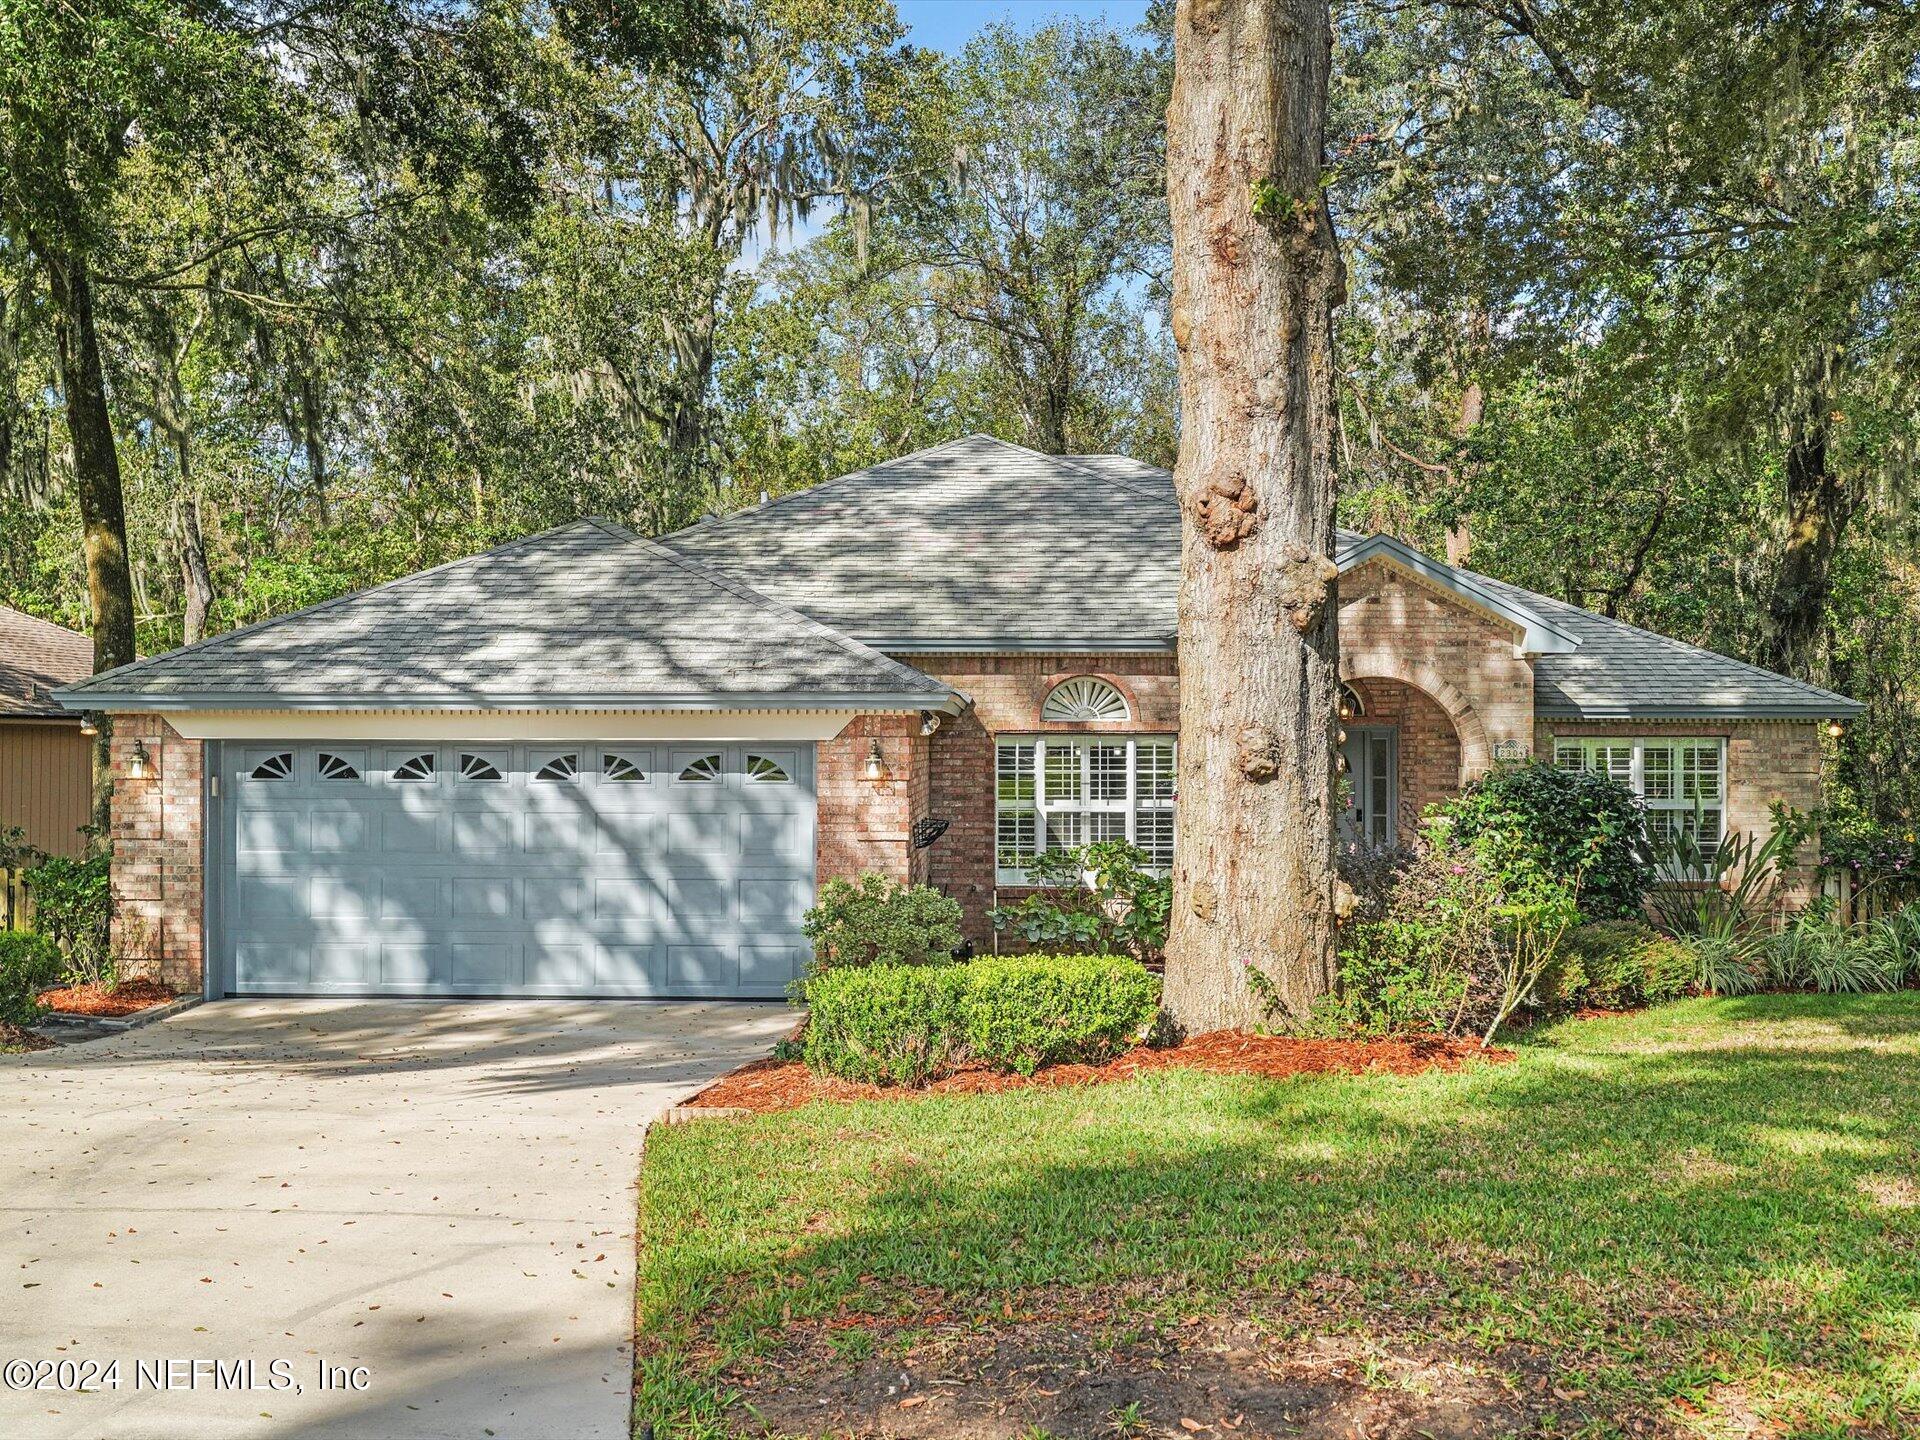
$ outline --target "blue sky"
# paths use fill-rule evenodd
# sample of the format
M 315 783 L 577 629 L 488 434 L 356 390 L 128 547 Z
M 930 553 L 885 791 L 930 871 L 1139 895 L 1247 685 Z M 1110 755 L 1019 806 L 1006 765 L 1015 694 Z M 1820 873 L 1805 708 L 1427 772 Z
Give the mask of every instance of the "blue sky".
M 900 20 L 909 28 L 911 43 L 930 49 L 959 50 L 968 38 L 990 23 L 1009 20 L 1025 29 L 1043 24 L 1055 19 L 1071 17 L 1104 21 L 1115 30 L 1139 25 L 1146 18 L 1147 0 L 895 0 Z

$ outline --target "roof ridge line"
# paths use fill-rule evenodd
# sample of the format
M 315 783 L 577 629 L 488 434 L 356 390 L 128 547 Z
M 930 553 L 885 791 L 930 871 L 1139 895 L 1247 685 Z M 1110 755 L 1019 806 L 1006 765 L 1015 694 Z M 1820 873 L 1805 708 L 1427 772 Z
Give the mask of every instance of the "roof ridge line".
M 678 567 L 737 597 L 756 603 L 776 613 L 792 617 L 856 657 L 877 659 L 904 676 L 944 683 L 795 608 L 776 600 L 729 576 L 611 520 L 592 518 L 581 523 L 592 525 L 613 537 L 660 555 Z
M 73 685 L 90 684 L 105 675 L 130 673 L 144 669 L 161 661 L 171 661 L 184 654 L 200 652 L 283 622 L 313 615 L 358 598 L 395 589 L 469 563 L 515 550 L 542 539 L 594 523 L 591 519 L 580 519 L 549 528 L 469 555 L 450 560 L 424 570 L 411 572 L 388 581 L 354 590 L 296 610 L 273 616 L 170 650 L 89 676 Z
M 1078 462 L 1083 457 L 1053 454 L 1035 449 L 1018 442 L 1008 441 L 992 436 L 981 436 L 1038 458 L 1060 463 L 1076 472 L 1115 486 L 1135 495 L 1179 508 L 1178 493 L 1168 496 Z M 1171 479 L 1174 472 L 1166 471 Z M 1120 456 L 1126 460 L 1134 457 Z
M 705 517 L 651 539 L 653 543 L 661 543 L 694 530 L 709 519 L 722 520 L 764 513 L 781 505 L 803 497 L 810 496 L 919 456 L 932 454 L 975 438 L 992 438 L 970 434 L 921 448 L 903 455 L 896 455 L 853 471 L 830 477 L 808 486 L 771 498 L 764 502 L 718 517 Z

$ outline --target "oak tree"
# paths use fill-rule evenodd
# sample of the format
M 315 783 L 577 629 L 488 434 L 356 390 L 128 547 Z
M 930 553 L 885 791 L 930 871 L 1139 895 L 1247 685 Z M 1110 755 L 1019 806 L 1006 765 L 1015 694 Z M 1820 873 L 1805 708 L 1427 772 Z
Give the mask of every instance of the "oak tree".
M 1184 517 L 1178 635 L 1181 742 L 1172 919 L 1167 950 L 1166 1005 L 1189 1031 L 1248 1025 L 1275 1013 L 1301 1014 L 1333 984 L 1336 709 L 1332 314 L 1342 289 L 1342 269 L 1321 179 L 1330 58 L 1330 16 L 1324 0 L 1181 0 L 1175 15 L 1175 75 L 1166 136 L 1174 270 L 1172 324 L 1180 359 L 1183 424 L 1175 479 Z

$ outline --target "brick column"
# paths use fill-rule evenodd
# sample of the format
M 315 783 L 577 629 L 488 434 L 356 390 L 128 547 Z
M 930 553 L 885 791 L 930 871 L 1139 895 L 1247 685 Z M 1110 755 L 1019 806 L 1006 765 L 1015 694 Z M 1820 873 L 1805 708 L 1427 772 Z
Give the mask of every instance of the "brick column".
M 179 991 L 197 991 L 202 985 L 205 931 L 204 903 L 203 748 L 201 742 L 182 738 L 158 715 L 118 715 L 112 719 L 111 757 L 112 797 L 111 811 L 113 920 L 112 947 L 124 975 L 156 978 Z M 136 746 L 145 749 L 144 774 L 135 775 Z
M 854 718 L 834 739 L 818 743 L 816 752 L 817 822 L 817 874 L 820 881 L 875 872 L 903 882 L 920 882 L 926 878 L 926 852 L 911 850 L 910 833 L 913 822 L 927 813 L 929 789 L 928 744 L 916 715 L 871 715 Z M 865 777 L 873 745 L 878 744 L 888 778 L 877 781 Z

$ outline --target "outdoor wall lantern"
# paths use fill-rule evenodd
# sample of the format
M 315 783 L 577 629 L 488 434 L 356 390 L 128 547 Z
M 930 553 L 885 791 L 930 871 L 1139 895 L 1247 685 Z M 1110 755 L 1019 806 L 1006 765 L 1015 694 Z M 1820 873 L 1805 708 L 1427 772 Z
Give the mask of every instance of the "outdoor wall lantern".
M 879 740 L 871 740 L 864 770 L 865 779 L 876 782 L 886 781 L 890 776 L 882 753 Z
M 128 766 L 129 778 L 140 779 L 146 778 L 150 772 L 150 758 L 143 739 L 136 738 L 133 742 L 132 750 Z
M 1845 725 L 1840 720 L 1831 720 L 1826 727 L 1826 734 L 1835 739 L 1841 738 L 1845 732 Z

